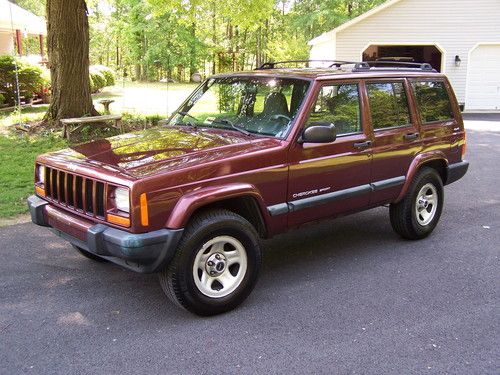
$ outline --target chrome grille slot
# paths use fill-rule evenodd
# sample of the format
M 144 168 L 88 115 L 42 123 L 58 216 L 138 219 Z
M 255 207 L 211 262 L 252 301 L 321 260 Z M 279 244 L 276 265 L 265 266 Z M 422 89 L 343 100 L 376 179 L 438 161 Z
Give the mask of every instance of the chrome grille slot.
M 82 177 L 71 173 L 45 166 L 45 194 L 46 198 L 53 202 L 74 210 L 85 213 L 87 215 L 103 219 L 105 218 L 106 206 L 106 202 L 105 193 L 107 189 L 105 183 L 88 178 Z
M 66 198 L 65 179 L 65 173 L 61 171 L 58 171 L 58 179 L 57 183 L 58 189 L 59 202 L 63 204 L 66 204 Z
M 76 208 L 82 210 L 83 212 L 83 178 L 79 176 L 76 176 L 76 187 L 75 191 L 76 199 Z
M 100 217 L 104 218 L 105 214 L 105 187 L 104 183 L 100 182 L 96 182 L 96 215 Z
M 54 200 L 58 200 L 59 194 L 58 196 L 57 181 L 57 170 L 53 169 L 51 170 L 50 179 L 50 183 L 51 187 L 52 197 Z
M 84 209 L 87 214 L 93 214 L 94 210 L 93 209 L 93 181 L 89 179 L 85 179 L 85 195 L 84 199 L 85 203 L 85 209 Z
M 74 177 L 72 174 L 68 173 L 66 174 L 67 178 L 65 186 L 66 186 L 67 198 L 66 196 L 68 206 L 75 207 L 74 200 L 73 187 L 74 189 Z

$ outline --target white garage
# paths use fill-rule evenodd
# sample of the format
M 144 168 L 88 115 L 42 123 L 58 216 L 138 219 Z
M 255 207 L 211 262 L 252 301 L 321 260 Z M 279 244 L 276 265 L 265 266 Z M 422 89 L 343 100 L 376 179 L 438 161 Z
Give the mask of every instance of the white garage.
M 469 62 L 465 100 L 467 104 L 467 109 L 471 111 L 478 110 L 485 108 L 496 110 L 500 110 L 500 70 L 497 65 L 500 61 L 500 43 L 498 44 L 479 44 L 472 50 L 469 56 Z
M 446 74 L 452 83 L 460 103 L 465 106 L 465 111 L 500 111 L 500 70 L 498 66 L 500 59 L 500 0 L 389 0 L 368 12 L 310 41 L 310 59 L 332 59 L 352 61 L 369 61 L 385 59 L 397 59 L 404 61 L 427 62 L 437 70 Z

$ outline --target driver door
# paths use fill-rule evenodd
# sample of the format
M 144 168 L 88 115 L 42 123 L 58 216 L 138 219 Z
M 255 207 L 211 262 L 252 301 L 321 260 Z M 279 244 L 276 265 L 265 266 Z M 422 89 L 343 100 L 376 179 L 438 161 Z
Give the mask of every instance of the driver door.
M 289 185 L 287 202 L 291 208 L 289 215 L 289 226 L 296 226 L 304 223 L 353 211 L 368 206 L 370 199 L 370 179 L 372 155 L 371 139 L 362 105 L 362 83 L 358 81 L 334 82 L 330 83 L 326 82 L 319 87 L 315 101 L 304 127 L 310 126 L 312 122 L 334 123 L 337 130 L 337 139 L 331 143 L 302 143 L 296 142 L 292 145 L 290 153 Z

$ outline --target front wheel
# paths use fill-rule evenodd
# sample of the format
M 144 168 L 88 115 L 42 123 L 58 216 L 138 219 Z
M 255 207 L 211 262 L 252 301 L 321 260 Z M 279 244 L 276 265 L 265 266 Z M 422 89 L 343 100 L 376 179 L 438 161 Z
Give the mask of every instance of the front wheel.
M 261 261 L 261 251 L 257 233 L 254 227 L 242 217 L 232 212 L 224 210 L 215 210 L 206 212 L 196 216 L 188 226 L 178 247 L 177 252 L 169 267 L 160 273 L 159 277 L 162 288 L 167 296 L 173 301 L 187 310 L 199 315 L 213 315 L 229 311 L 243 302 L 252 290 L 256 282 Z
M 437 172 L 431 168 L 423 168 L 417 173 L 407 194 L 400 202 L 390 205 L 390 218 L 393 229 L 404 238 L 414 240 L 425 238 L 434 230 L 440 218 L 443 206 L 444 196 L 443 186 L 441 178 Z

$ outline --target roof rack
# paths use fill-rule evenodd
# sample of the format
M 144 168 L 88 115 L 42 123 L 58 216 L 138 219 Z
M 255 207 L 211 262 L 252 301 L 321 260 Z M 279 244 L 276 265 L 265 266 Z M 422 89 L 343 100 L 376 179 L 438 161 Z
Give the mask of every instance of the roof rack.
M 286 60 L 288 61 L 266 62 L 259 67 L 255 69 L 258 70 L 275 69 L 279 65 L 293 64 L 304 63 L 308 65 L 313 62 L 324 63 L 328 63 L 328 68 L 339 67 L 343 65 L 354 64 L 355 66 L 359 62 L 355 62 L 336 60 Z
M 420 70 L 430 72 L 436 72 L 436 70 L 428 63 L 405 62 L 395 61 L 369 61 L 357 62 L 338 60 L 290 60 L 288 61 L 266 62 L 256 69 L 257 70 L 275 69 L 278 65 L 282 65 L 304 63 L 308 66 L 310 62 L 328 63 L 328 68 L 339 68 L 344 65 L 354 65 L 353 72 L 367 71 L 373 68 L 381 68 L 385 70 Z
M 405 70 L 409 69 L 414 70 L 420 70 L 425 71 L 436 72 L 436 70 L 428 63 L 405 62 L 395 61 L 366 61 L 355 64 L 354 71 L 364 71 L 369 70 L 372 68 L 382 68 L 385 70 Z

